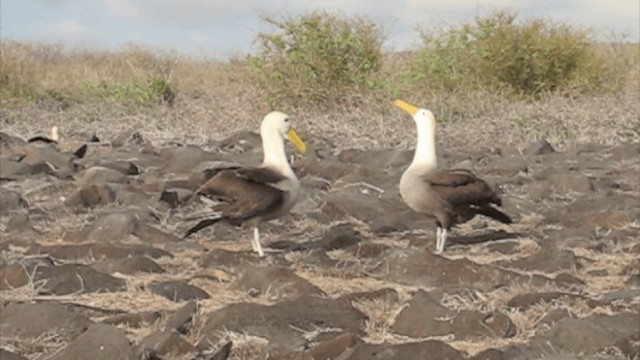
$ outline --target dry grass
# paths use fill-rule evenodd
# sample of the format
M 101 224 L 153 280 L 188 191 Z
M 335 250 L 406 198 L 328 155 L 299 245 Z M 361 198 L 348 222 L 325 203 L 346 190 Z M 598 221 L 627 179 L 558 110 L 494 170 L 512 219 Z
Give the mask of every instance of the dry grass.
M 104 53 L 68 50 L 57 46 L 2 42 L 3 73 L 10 74 L 16 96 L 1 96 L 0 123 L 3 129 L 18 134 L 44 133 L 53 125 L 60 125 L 63 141 L 84 132 L 97 130 L 99 136 L 109 138 L 117 132 L 134 126 L 150 139 L 160 143 L 176 138 L 194 144 L 206 144 L 212 138 L 219 139 L 240 129 L 255 129 L 263 114 L 269 111 L 269 105 L 244 59 L 234 59 L 224 62 L 187 57 L 176 53 L 153 53 L 134 45 L 114 53 Z M 406 100 L 433 109 L 441 122 L 440 140 L 455 148 L 464 144 L 472 144 L 476 147 L 512 146 L 521 149 L 537 139 L 545 138 L 561 149 L 576 143 L 592 142 L 612 144 L 640 140 L 638 99 L 640 77 L 638 69 L 637 45 L 599 45 L 603 51 L 614 53 L 628 65 L 625 85 L 621 92 L 596 95 L 567 97 L 551 94 L 534 101 L 478 91 L 458 93 L 399 93 Z M 407 138 L 405 132 L 411 125 L 404 115 L 392 108 L 393 97 L 388 99 L 388 104 L 381 104 L 377 97 L 361 100 L 359 107 L 347 107 L 328 113 L 312 110 L 303 103 L 285 110 L 296 116 L 296 125 L 307 140 L 315 136 L 328 138 L 339 147 L 374 148 L 407 147 L 413 144 L 412 137 Z M 101 84 L 110 87 L 157 78 L 162 79 L 178 94 L 173 105 L 151 103 L 143 106 L 120 101 L 106 99 L 87 90 L 87 84 Z M 392 74 L 407 57 L 386 55 L 383 62 L 384 71 Z M 20 95 L 25 88 L 35 94 Z M 108 128 L 102 126 L 107 118 L 110 124 Z

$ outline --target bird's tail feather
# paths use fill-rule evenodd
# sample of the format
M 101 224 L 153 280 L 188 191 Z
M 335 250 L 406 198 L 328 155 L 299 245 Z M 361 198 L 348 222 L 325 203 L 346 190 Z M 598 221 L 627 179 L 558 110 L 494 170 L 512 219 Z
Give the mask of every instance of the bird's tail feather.
M 512 223 L 512 219 L 506 214 L 497 209 L 490 206 L 484 206 L 486 207 L 481 207 L 477 208 L 477 213 L 489 217 L 505 224 L 510 224 Z
M 224 219 L 224 217 L 223 217 L 217 216 L 219 217 L 205 219 L 200 221 L 194 226 L 189 229 L 182 238 L 183 240 L 187 238 L 189 236 L 199 231 L 220 221 Z

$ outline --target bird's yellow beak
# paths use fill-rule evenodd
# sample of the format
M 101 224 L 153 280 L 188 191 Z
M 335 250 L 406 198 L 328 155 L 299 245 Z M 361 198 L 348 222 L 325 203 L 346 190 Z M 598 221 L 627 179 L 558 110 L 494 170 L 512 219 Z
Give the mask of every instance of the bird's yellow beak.
M 287 135 L 290 140 L 295 146 L 298 151 L 303 154 L 306 152 L 307 147 L 305 143 L 301 140 L 293 128 L 290 128 L 290 129 L 287 134 Z
M 407 103 L 401 100 L 396 100 L 393 104 L 413 116 L 414 115 L 418 112 L 419 108 L 413 105 Z

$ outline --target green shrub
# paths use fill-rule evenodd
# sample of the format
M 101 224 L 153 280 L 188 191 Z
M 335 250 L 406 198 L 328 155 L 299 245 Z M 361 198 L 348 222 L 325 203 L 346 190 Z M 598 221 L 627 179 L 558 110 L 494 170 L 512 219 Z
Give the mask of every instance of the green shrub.
M 447 90 L 468 89 L 506 90 L 525 95 L 538 95 L 548 91 L 567 90 L 583 91 L 593 89 L 601 85 L 605 79 L 607 74 L 604 59 L 598 57 L 594 48 L 589 45 L 589 35 L 587 31 L 577 29 L 562 23 L 555 23 L 538 18 L 522 22 L 516 22 L 516 15 L 506 11 L 497 11 L 485 17 L 476 18 L 474 22 L 440 33 L 422 32 L 423 46 L 415 54 L 410 62 L 408 79 L 413 85 Z
M 172 105 L 175 99 L 176 95 L 165 79 L 160 78 L 154 78 L 147 82 L 133 81 L 125 83 L 120 83 L 110 86 L 103 82 L 98 83 L 90 81 L 83 81 L 81 84 L 83 91 L 83 96 L 89 96 L 117 102 L 129 102 L 138 105 L 165 104 Z
M 270 33 L 259 33 L 255 41 L 259 46 L 258 53 L 247 58 L 257 74 L 261 88 L 266 92 L 269 103 L 273 106 L 301 104 L 316 105 L 327 107 L 344 104 L 350 95 L 367 93 L 381 87 L 380 69 L 382 58 L 381 46 L 383 41 L 383 30 L 365 17 L 347 17 L 330 13 L 317 11 L 299 17 L 278 19 L 266 15 L 261 18 L 276 29 Z

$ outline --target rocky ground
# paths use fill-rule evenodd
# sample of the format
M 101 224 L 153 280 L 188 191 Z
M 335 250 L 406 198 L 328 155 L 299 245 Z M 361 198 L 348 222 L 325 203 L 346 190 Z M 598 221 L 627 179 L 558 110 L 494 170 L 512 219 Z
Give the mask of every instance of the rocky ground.
M 259 136 L 247 131 L 199 147 L 178 142 L 154 143 L 136 131 L 126 131 L 108 140 L 80 134 L 59 144 L 28 143 L 18 134 L 0 133 L 0 189 L 2 238 L 0 242 L 0 359 L 356 359 L 637 359 L 640 355 L 640 181 L 640 144 L 582 145 L 556 152 L 547 142 L 534 142 L 524 153 L 504 148 L 449 148 L 440 150 L 443 165 L 471 168 L 502 191 L 505 211 L 515 219 L 509 227 L 480 217 L 455 229 L 444 255 L 434 255 L 435 223 L 410 212 L 398 195 L 397 184 L 412 155 L 411 151 L 338 149 L 323 139 L 310 140 L 310 153 L 295 158 L 294 165 L 305 192 L 291 215 L 262 226 L 262 241 L 269 251 L 264 259 L 251 252 L 251 231 L 218 224 L 183 241 L 179 238 L 209 205 L 192 192 L 227 161 L 258 164 L 262 157 Z

